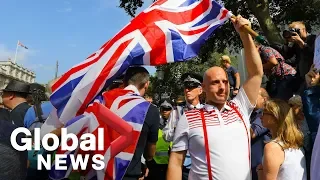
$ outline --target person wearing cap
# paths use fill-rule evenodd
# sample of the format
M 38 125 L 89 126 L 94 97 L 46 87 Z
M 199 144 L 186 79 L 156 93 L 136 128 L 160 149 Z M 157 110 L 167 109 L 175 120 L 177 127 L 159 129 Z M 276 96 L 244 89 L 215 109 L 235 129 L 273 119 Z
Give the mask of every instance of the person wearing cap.
M 173 109 L 173 104 L 169 99 L 162 100 L 162 101 L 160 105 L 160 116 L 161 114 L 160 124 L 158 132 L 158 140 L 156 144 L 156 153 L 153 159 L 153 163 L 149 163 L 152 164 L 148 167 L 149 169 L 149 173 L 147 179 L 152 180 L 162 180 L 166 179 L 166 175 L 169 159 L 169 155 L 170 143 L 165 141 L 163 137 L 163 129 L 166 125 L 171 112 Z
M 229 56 L 225 55 L 223 55 L 220 60 L 221 60 L 221 64 L 222 66 L 225 70 L 227 72 L 229 84 L 230 84 L 230 97 L 232 98 L 236 96 L 238 94 L 240 86 L 240 75 L 236 68 L 232 66 L 231 65 L 231 60 Z
M 10 115 L 10 120 L 11 122 L 19 127 L 23 127 L 24 125 L 24 117 L 27 111 L 30 107 L 30 106 L 27 102 L 27 98 L 30 92 L 29 89 L 30 89 L 29 84 L 22 82 L 14 80 L 11 80 L 8 84 L 5 89 L 2 90 L 2 98 L 4 106 L 10 110 L 11 110 Z
M 180 102 L 180 106 L 178 105 L 174 111 L 170 114 L 170 118 L 166 126 L 163 130 L 163 136 L 166 141 L 171 142 L 173 139 L 174 134 L 176 125 L 177 125 L 179 119 L 183 114 L 186 111 L 194 109 L 199 109 L 203 107 L 203 106 L 200 102 L 200 96 L 202 93 L 202 88 L 201 86 L 203 77 L 199 75 L 194 73 L 186 73 L 181 76 L 181 81 L 183 82 L 185 103 L 183 106 Z M 183 175 L 182 179 L 187 180 L 188 178 L 189 171 L 191 167 L 191 161 L 189 153 L 187 153 L 186 156 L 183 166 Z

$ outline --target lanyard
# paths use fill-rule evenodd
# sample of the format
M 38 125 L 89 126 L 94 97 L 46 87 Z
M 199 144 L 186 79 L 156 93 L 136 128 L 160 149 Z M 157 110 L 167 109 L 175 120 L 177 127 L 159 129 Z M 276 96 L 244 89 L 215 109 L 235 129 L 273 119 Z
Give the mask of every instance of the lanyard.
M 213 178 L 211 168 L 211 164 L 210 155 L 209 146 L 208 137 L 207 128 L 204 115 L 204 111 L 202 108 L 200 111 L 201 115 L 203 130 L 204 135 L 205 147 L 206 155 L 207 165 L 209 180 L 213 180 Z M 245 128 L 248 142 L 248 153 L 249 165 L 250 163 L 250 140 L 248 134 L 248 130 L 242 116 L 237 108 L 233 105 L 231 105 L 232 109 L 235 110 L 235 111 L 240 118 Z
M 205 146 L 206 155 L 207 165 L 209 180 L 210 180 L 214 179 L 212 177 L 211 167 L 210 156 L 209 146 L 208 139 L 207 129 L 205 120 L 204 116 L 204 112 L 202 108 L 200 111 L 201 115 L 203 130 L 204 134 Z

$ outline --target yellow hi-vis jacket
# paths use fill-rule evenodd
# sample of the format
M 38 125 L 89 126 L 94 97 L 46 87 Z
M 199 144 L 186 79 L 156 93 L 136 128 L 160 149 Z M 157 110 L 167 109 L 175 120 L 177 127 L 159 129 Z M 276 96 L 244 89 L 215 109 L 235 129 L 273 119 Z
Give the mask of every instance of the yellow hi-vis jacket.
M 163 133 L 161 129 L 159 129 L 158 134 L 158 140 L 156 144 L 156 153 L 154 159 L 157 164 L 168 164 L 169 160 L 169 147 L 170 147 L 172 143 L 168 142 L 166 142 L 163 138 Z

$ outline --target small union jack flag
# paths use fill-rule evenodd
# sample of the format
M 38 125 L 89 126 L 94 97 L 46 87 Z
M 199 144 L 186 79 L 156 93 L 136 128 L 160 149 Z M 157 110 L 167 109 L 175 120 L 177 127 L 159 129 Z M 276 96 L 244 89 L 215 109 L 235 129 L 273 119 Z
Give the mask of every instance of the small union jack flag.
M 20 46 L 26 49 L 27 49 L 29 48 L 24 45 L 18 40 L 18 46 Z

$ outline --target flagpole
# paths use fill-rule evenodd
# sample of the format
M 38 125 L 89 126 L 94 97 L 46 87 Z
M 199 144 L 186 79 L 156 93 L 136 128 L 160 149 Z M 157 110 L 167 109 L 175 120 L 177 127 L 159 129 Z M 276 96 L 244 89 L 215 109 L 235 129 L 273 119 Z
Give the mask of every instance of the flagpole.
M 18 40 L 16 48 L 15 56 L 14 61 L 15 64 L 16 62 L 16 61 L 18 50 L 19 44 L 19 40 Z
M 55 75 L 55 80 L 58 76 L 58 69 L 59 65 L 57 60 L 56 62 L 56 66 Z
M 269 45 L 267 41 L 260 35 L 256 32 L 250 27 L 248 25 L 244 25 L 246 26 L 243 26 L 243 30 L 245 31 L 253 37 L 254 37 L 256 41 L 260 43 L 260 44 Z M 236 19 L 236 16 L 232 14 L 230 18 L 232 19 Z

